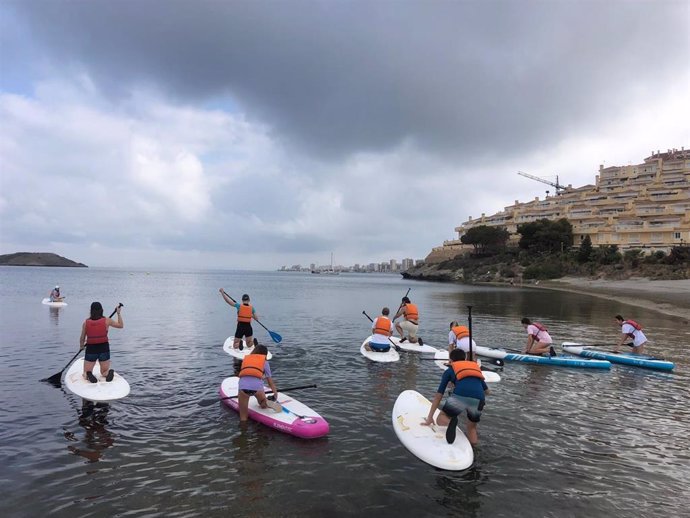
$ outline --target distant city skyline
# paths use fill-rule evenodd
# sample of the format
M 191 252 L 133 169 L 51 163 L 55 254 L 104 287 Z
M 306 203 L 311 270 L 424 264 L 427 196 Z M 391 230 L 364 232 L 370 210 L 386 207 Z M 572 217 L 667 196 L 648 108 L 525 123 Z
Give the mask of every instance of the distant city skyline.
M 384 273 L 391 272 L 401 272 L 405 271 L 413 266 L 424 264 L 424 259 L 403 258 L 399 263 L 398 260 L 393 258 L 387 261 L 379 262 L 361 263 L 356 263 L 350 266 L 338 265 L 332 265 L 333 270 L 337 272 L 356 272 L 360 273 L 365 272 L 380 272 Z M 331 269 L 331 265 L 318 265 L 315 263 L 310 263 L 308 267 L 301 264 L 295 264 L 290 266 L 284 265 L 279 268 L 278 271 L 327 271 Z

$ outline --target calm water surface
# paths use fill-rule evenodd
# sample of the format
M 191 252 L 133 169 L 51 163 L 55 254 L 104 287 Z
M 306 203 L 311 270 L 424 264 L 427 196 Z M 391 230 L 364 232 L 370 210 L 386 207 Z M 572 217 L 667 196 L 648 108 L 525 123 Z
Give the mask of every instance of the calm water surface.
M 294 273 L 178 272 L 0 267 L 3 296 L 0 308 L 0 452 L 1 516 L 367 516 L 685 516 L 690 502 L 689 394 L 690 329 L 681 320 L 583 295 L 516 288 L 477 287 L 404 281 L 393 275 L 342 275 L 333 277 Z M 450 319 L 466 320 L 467 304 L 472 304 L 474 337 L 481 345 L 521 347 L 525 338 L 518 320 L 527 315 L 546 323 L 555 341 L 614 342 L 619 336 L 611 317 L 618 312 L 644 323 L 655 352 L 677 362 L 674 375 L 618 366 L 607 372 L 508 364 L 501 383 L 494 385 L 479 428 L 481 443 L 472 469 L 458 473 L 440 471 L 419 461 L 398 442 L 391 425 L 391 410 L 398 393 L 410 388 L 432 397 L 442 373 L 434 364 L 405 353 L 397 364 L 371 364 L 357 352 L 370 327 L 361 310 L 373 316 L 386 304 L 394 310 L 407 289 L 423 314 L 420 333 L 428 344 L 444 347 Z M 283 335 L 283 342 L 275 346 L 262 328 L 255 326 L 256 334 L 275 354 L 272 364 L 278 388 L 315 382 L 319 387 L 293 394 L 327 418 L 332 430 L 327 438 L 303 441 L 251 422 L 241 428 L 236 414 L 220 404 L 203 409 L 196 402 L 215 395 L 223 378 L 233 374 L 232 359 L 221 350 L 224 339 L 234 332 L 235 316 L 217 292 L 222 285 L 235 298 L 248 291 L 266 327 Z M 77 350 L 81 324 L 93 299 L 101 301 L 107 312 L 123 301 L 125 329 L 110 331 L 114 366 L 132 384 L 132 395 L 80 422 L 81 398 L 37 381 L 59 371 Z M 41 299 L 59 282 L 69 306 L 58 310 L 41 305 Z

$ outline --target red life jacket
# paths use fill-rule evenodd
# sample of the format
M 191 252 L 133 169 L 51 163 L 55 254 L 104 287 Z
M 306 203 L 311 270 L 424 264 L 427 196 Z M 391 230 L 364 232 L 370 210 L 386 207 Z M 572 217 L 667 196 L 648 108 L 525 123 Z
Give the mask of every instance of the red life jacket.
M 256 377 L 257 378 L 262 379 L 264 374 L 264 367 L 266 360 L 266 355 L 260 354 L 250 354 L 245 356 L 242 362 L 241 368 L 238 375 L 240 378 L 246 376 Z
M 237 316 L 238 322 L 242 322 L 247 323 L 251 322 L 252 318 L 252 306 L 248 304 L 241 304 L 238 310 L 238 314 Z
M 628 324 L 632 326 L 636 331 L 640 331 L 642 330 L 642 326 L 635 321 L 633 320 L 626 320 L 622 323 L 624 324 Z M 631 333 L 627 333 L 627 336 L 634 339 L 634 331 Z
M 475 377 L 484 380 L 483 374 L 479 366 L 476 362 L 472 361 L 457 361 L 450 364 L 455 374 L 457 382 L 458 381 L 466 377 Z
M 87 345 L 101 344 L 108 342 L 108 338 L 106 318 L 102 317 L 97 320 L 87 319 L 85 322 L 87 342 Z
M 391 336 L 391 322 L 388 318 L 383 316 L 379 316 L 375 321 L 374 334 L 378 334 L 386 336 Z
M 533 322 L 531 325 L 535 326 L 538 330 L 538 332 L 537 333 L 533 335 L 535 339 L 537 339 L 539 334 L 539 332 L 548 332 L 548 329 L 544 326 L 541 324 L 537 322 Z
M 466 337 L 469 337 L 469 329 L 465 326 L 457 326 L 452 328 L 452 330 L 456 337 L 456 341 Z
M 417 324 L 419 316 L 417 305 L 410 303 L 406 303 L 404 313 L 405 319 L 413 323 Z

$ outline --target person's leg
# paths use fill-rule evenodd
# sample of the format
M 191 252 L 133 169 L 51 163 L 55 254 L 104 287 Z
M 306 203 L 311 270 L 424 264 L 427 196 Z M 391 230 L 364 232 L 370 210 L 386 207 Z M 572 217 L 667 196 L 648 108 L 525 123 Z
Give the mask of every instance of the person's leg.
M 551 346 L 551 344 L 539 342 L 535 342 L 532 346 L 529 354 L 538 355 L 544 354 L 548 354 Z
M 233 348 L 235 349 L 239 349 L 241 342 L 242 339 L 237 337 L 235 337 L 233 343 Z
M 467 437 L 471 445 L 476 446 L 478 442 L 477 423 L 474 422 L 468 419 L 467 424 Z
M 634 346 L 631 351 L 635 354 L 644 354 L 646 344 L 648 343 L 646 341 L 638 346 Z
M 370 351 L 372 351 L 372 348 L 370 346 L 370 342 L 366 342 L 364 345 L 365 350 Z
M 95 357 L 92 361 L 90 357 L 92 355 L 85 354 L 84 371 L 83 375 L 85 379 L 92 383 L 97 383 L 97 379 L 95 377 L 92 372 L 96 362 Z M 91 361 L 86 361 L 90 359 Z
M 110 369 L 111 362 L 109 358 L 107 361 L 99 361 L 101 375 L 105 377 L 106 376 L 107 376 Z
M 404 338 L 403 330 L 402 329 L 400 324 L 396 322 L 395 327 L 395 328 L 401 340 Z
M 250 396 L 243 391 L 239 389 L 238 396 L 238 403 L 239 407 L 240 421 L 243 422 L 248 420 L 248 408 L 249 400 Z
M 250 336 L 245 337 L 245 342 L 248 348 L 251 348 L 255 346 L 254 340 L 252 335 L 248 335 Z
M 451 417 L 447 415 L 444 411 L 440 411 L 436 419 L 436 423 L 440 426 L 446 426 L 450 423 Z

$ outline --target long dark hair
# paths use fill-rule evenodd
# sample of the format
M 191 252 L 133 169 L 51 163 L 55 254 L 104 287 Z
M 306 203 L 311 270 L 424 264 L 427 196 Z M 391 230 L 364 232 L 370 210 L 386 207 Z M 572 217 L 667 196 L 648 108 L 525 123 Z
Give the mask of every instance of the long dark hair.
M 93 302 L 90 307 L 90 318 L 93 320 L 97 320 L 101 318 L 103 318 L 103 308 L 100 302 Z

